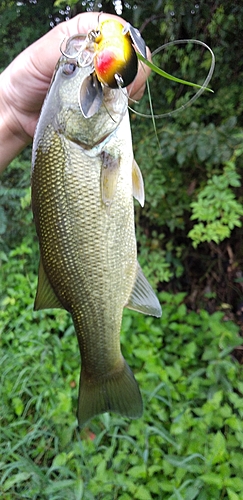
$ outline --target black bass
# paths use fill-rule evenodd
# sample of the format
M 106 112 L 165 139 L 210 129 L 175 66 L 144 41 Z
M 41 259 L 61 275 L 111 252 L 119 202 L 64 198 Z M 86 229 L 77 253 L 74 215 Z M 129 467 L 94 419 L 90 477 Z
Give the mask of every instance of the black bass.
M 102 85 L 102 99 L 96 108 L 96 96 L 89 98 L 96 84 L 94 79 L 92 61 L 88 60 L 86 51 L 81 55 L 76 50 L 84 40 L 78 35 L 68 41 L 65 55 L 60 58 L 38 122 L 33 145 L 32 178 L 32 207 L 40 248 L 40 264 L 35 309 L 62 307 L 71 313 L 76 331 L 81 355 L 81 370 L 78 409 L 78 422 L 81 427 L 92 417 L 103 412 L 112 411 L 131 418 L 138 418 L 142 413 L 142 398 L 136 381 L 121 353 L 120 344 L 120 329 L 124 307 L 159 317 L 161 313 L 160 304 L 138 265 L 134 224 L 133 195 L 144 205 L 144 193 L 142 175 L 133 157 L 132 142 L 127 105 L 128 101 L 126 90 L 114 89 Z M 84 102 L 86 113 L 82 113 L 80 104 Z

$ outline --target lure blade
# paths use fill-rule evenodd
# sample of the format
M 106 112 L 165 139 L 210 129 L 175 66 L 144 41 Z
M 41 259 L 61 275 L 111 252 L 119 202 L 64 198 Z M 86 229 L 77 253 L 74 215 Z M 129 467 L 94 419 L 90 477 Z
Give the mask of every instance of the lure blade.
M 124 28 L 123 31 L 123 33 L 124 35 L 128 33 L 128 31 L 130 35 L 134 44 L 138 50 L 141 55 L 146 59 L 147 59 L 146 48 L 146 44 L 141 35 L 138 29 L 133 27 L 130 23 L 127 23 Z
M 94 72 L 87 77 L 83 80 L 80 89 L 79 98 L 79 102 L 80 108 L 82 113 L 85 118 L 89 118 L 99 111 L 103 98 L 103 92 L 101 84 L 97 78 Z

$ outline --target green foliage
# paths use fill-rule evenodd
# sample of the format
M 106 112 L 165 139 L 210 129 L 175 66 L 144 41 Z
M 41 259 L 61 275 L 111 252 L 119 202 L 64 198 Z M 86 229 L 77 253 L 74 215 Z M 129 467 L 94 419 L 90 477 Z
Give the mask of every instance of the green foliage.
M 106 414 L 96 418 L 79 434 L 76 427 L 77 388 L 79 379 L 80 361 L 77 341 L 69 315 L 60 310 L 32 312 L 36 279 L 26 267 L 26 257 L 30 251 L 23 243 L 1 266 L 1 281 L 6 284 L 1 291 L 0 310 L 1 382 L 0 492 L 3 499 L 24 498 L 47 500 L 82 499 L 88 500 L 107 499 L 205 499 L 242 498 L 243 373 L 240 367 L 229 354 L 241 342 L 236 324 L 225 320 L 223 313 L 217 312 L 212 315 L 203 310 L 197 313 L 188 311 L 184 303 L 185 294 L 172 295 L 162 292 L 160 296 L 164 312 L 161 321 L 125 310 L 121 337 L 123 353 L 135 373 L 143 394 L 145 415 L 138 421 L 130 421 L 115 415 Z
M 24 498 L 34 500 L 143 500 L 243 500 L 243 437 L 243 372 L 231 351 L 242 342 L 237 325 L 218 309 L 212 314 L 195 304 L 196 312 L 187 308 L 188 298 L 185 293 L 159 293 L 164 312 L 161 321 L 125 310 L 121 337 L 123 354 L 137 377 L 143 395 L 145 411 L 141 420 L 130 421 L 115 415 L 105 414 L 94 419 L 80 434 L 77 429 L 76 412 L 80 364 L 77 340 L 69 315 L 62 310 L 33 312 L 38 262 L 37 244 L 30 208 L 29 182 L 30 152 L 13 162 L 1 178 L 0 236 L 0 496 L 5 500 Z M 172 283 L 175 290 L 185 290 L 186 255 L 189 261 L 196 258 L 193 246 L 201 244 L 197 257 L 202 261 L 199 282 L 207 275 L 210 283 L 213 278 L 211 253 L 208 266 L 205 257 L 212 241 L 219 255 L 226 237 L 235 259 L 236 279 L 224 288 L 235 289 L 238 285 L 237 300 L 242 298 L 242 176 L 242 46 L 243 8 L 241 4 L 217 0 L 193 5 L 189 0 L 136 1 L 136 10 L 132 1 L 123 3 L 123 16 L 135 26 L 142 26 L 144 38 L 152 50 L 172 39 L 199 38 L 212 47 L 216 56 L 216 70 L 211 84 L 215 96 L 204 94 L 193 106 L 172 117 L 156 121 L 159 145 L 150 120 L 131 114 L 135 155 L 145 178 L 146 203 L 144 209 L 135 208 L 140 262 L 152 285 Z M 43 1 L 32 2 L 2 1 L 0 8 L 2 43 L 0 51 L 0 67 L 6 66 L 17 53 L 66 16 L 66 3 Z M 166 49 L 156 55 L 155 62 L 164 70 L 180 78 L 202 83 L 210 65 L 210 56 L 203 50 L 190 44 Z M 186 103 L 194 93 L 152 74 L 151 89 L 155 114 L 167 112 Z M 91 3 L 72 0 L 72 15 L 91 7 Z M 146 96 L 137 109 L 150 114 L 148 100 Z M 102 1 L 102 10 L 115 12 L 113 2 Z M 222 289 L 211 292 L 217 305 L 222 301 Z M 222 282 L 225 271 L 225 261 L 218 279 Z M 191 293 L 197 293 L 198 282 Z
M 214 91 L 214 97 L 204 94 L 190 107 L 181 111 L 177 114 L 156 121 L 160 150 L 150 121 L 136 116 L 132 121 L 136 160 L 140 166 L 145 177 L 146 201 L 145 210 L 139 212 L 138 224 L 146 228 L 146 236 L 150 238 L 155 232 L 160 239 L 166 260 L 170 265 L 169 271 L 175 278 L 178 265 L 178 254 L 180 270 L 183 266 L 185 255 L 193 254 L 193 249 L 201 242 L 201 253 L 209 254 L 211 242 L 221 243 L 229 238 L 237 262 L 242 262 L 242 248 L 239 244 L 242 219 L 242 104 L 239 82 L 242 77 L 242 49 L 239 45 L 239 37 L 233 37 L 233 33 L 237 32 L 243 16 L 243 10 L 238 4 L 233 7 L 226 2 L 215 2 L 213 11 L 204 3 L 192 8 L 190 2 L 177 2 L 169 1 L 161 5 L 161 18 L 155 8 L 153 22 L 145 24 L 143 35 L 152 49 L 172 39 L 197 38 L 204 41 L 214 50 L 216 58 L 216 68 L 210 85 Z M 210 65 L 210 54 L 191 44 L 164 48 L 155 57 L 155 63 L 171 74 L 202 84 Z M 154 113 L 159 114 L 169 112 L 186 104 L 193 94 L 189 90 L 171 82 L 167 82 L 156 75 L 152 75 L 150 84 Z M 136 110 L 146 114 L 150 113 L 148 100 L 146 96 Z
M 1 201 L 0 212 L 0 249 L 7 251 L 10 248 L 15 248 L 16 244 L 21 241 L 24 235 L 29 234 L 29 241 L 34 239 L 35 232 L 32 223 L 32 216 L 30 208 L 30 160 L 25 160 L 26 152 L 22 157 L 16 158 L 2 175 L 0 178 L 0 197 Z
M 191 203 L 192 211 L 191 219 L 198 219 L 198 223 L 194 225 L 193 229 L 188 233 L 192 239 L 194 248 L 203 241 L 213 241 L 219 243 L 226 238 L 230 237 L 231 232 L 235 226 L 241 227 L 241 222 L 240 217 L 243 216 L 243 209 L 242 204 L 237 201 L 235 194 L 231 187 L 236 188 L 241 186 L 240 176 L 237 172 L 234 157 L 231 161 L 227 162 L 221 175 L 214 175 L 209 179 L 207 184 L 199 193 L 197 201 Z M 238 156 L 242 154 L 243 150 L 238 150 Z
M 240 82 L 242 77 L 242 50 L 241 46 L 243 7 L 215 0 L 213 9 L 207 4 L 192 6 L 190 1 L 167 1 L 163 3 L 152 0 L 145 2 L 132 0 L 128 3 L 121 1 L 122 15 L 135 25 L 142 26 L 143 36 L 152 50 L 166 42 L 178 38 L 198 38 L 212 47 L 216 56 L 216 67 L 213 79 L 210 83 L 215 92 L 213 96 L 206 93 L 190 107 L 174 115 L 157 121 L 158 145 L 151 121 L 137 117 L 132 119 L 135 155 L 145 177 L 147 205 L 137 218 L 137 223 L 149 230 L 147 236 L 153 233 L 161 246 L 158 250 L 161 262 L 161 270 L 157 275 L 157 281 L 167 281 L 173 276 L 178 277 L 182 274 L 184 249 L 192 242 L 194 247 L 200 243 L 220 242 L 231 236 L 233 228 L 240 227 L 242 214 L 241 157 L 237 157 L 234 174 L 237 178 L 237 188 L 230 184 L 224 188 L 226 175 L 221 173 L 234 154 L 242 141 L 242 106 Z M 66 9 L 65 2 L 25 2 L 3 2 L 0 12 L 4 36 L 0 56 L 3 66 L 25 46 L 51 26 L 76 13 L 94 8 L 92 3 L 73 0 L 70 4 L 71 11 Z M 212 62 L 210 53 L 202 47 L 190 44 L 168 47 L 155 55 L 154 63 L 174 76 L 202 84 Z M 187 88 L 153 74 L 150 82 L 154 113 L 168 112 L 186 104 L 194 94 Z M 0 207 L 0 235 L 5 235 L 7 230 L 6 207 Z M 116 4 L 105 0 L 98 5 L 105 11 L 115 12 Z M 150 113 L 148 100 L 146 96 L 137 109 L 146 114 Z M 223 198 L 221 203 L 212 189 L 217 181 L 217 192 Z M 151 248 L 150 243 L 147 248 L 147 261 Z M 208 203 L 212 210 L 206 212 Z M 185 234 L 182 242 L 181 230 Z
M 52 14 L 52 6 L 53 2 L 49 0 L 43 0 L 36 2 L 28 0 L 24 0 L 20 2 L 13 0 L 2 0 L 0 6 L 1 28 L 1 34 L 2 40 L 0 52 L 0 68 L 5 68 L 18 53 L 25 49 L 28 45 L 32 43 L 50 29 L 50 19 L 48 18 L 48 14 Z
M 141 245 L 140 253 L 148 263 L 152 258 L 152 251 L 158 255 L 161 263 L 157 269 L 157 281 L 167 281 L 173 276 L 179 278 L 182 274 L 183 261 L 181 259 L 185 249 L 190 243 L 186 238 L 187 233 L 192 240 L 194 248 L 203 241 L 209 242 L 214 241 L 218 243 L 231 236 L 232 230 L 236 227 L 240 227 L 243 213 L 242 206 L 242 190 L 241 186 L 242 172 L 242 134 L 241 129 L 236 127 L 236 121 L 233 117 L 219 127 L 211 124 L 205 126 L 194 121 L 183 129 L 179 123 L 170 123 L 157 130 L 160 140 L 160 151 L 158 147 L 153 132 L 145 119 L 132 116 L 132 126 L 134 134 L 135 157 L 142 170 L 145 181 L 146 202 L 144 209 L 137 212 L 137 224 L 145 230 L 146 238 L 142 236 L 142 230 L 137 231 Z M 188 214 L 194 222 L 192 227 Z M 180 234 L 183 230 L 183 240 Z M 188 119 L 185 111 L 184 118 Z M 139 131 L 139 139 L 136 143 Z

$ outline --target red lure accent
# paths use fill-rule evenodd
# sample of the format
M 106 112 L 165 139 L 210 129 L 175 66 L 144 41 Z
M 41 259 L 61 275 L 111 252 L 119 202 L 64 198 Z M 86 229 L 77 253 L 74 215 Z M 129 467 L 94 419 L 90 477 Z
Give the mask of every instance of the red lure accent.
M 100 24 L 95 41 L 96 47 L 94 59 L 94 63 L 95 71 L 100 82 L 112 88 L 117 88 L 118 86 L 117 80 L 123 83 L 121 86 L 125 87 L 133 81 L 137 74 L 138 62 L 135 50 L 132 45 L 132 40 L 129 33 L 124 34 L 123 31 L 124 28 L 122 24 L 117 21 L 111 20 L 107 20 Z

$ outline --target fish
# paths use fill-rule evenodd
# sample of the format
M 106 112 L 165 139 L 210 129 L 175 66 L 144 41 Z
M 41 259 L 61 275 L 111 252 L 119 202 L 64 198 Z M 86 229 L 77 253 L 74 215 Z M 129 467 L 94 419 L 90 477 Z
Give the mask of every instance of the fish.
M 80 51 L 85 39 L 80 34 L 70 38 L 57 64 L 47 96 L 43 105 L 33 141 L 31 178 L 32 208 L 40 250 L 38 281 L 34 309 L 63 308 L 71 314 L 77 337 L 81 358 L 81 367 L 77 415 L 79 428 L 83 427 L 92 417 L 105 412 L 113 412 L 132 419 L 141 417 L 143 410 L 143 402 L 138 384 L 121 351 L 120 334 L 123 311 L 125 307 L 142 313 L 161 317 L 161 307 L 159 301 L 138 264 L 134 219 L 134 197 L 144 206 L 144 186 L 141 172 L 134 158 L 128 110 L 128 97 L 126 89 L 112 88 L 102 84 L 102 99 L 98 107 L 94 104 L 97 96 L 96 89 L 93 96 L 87 95 L 86 81 L 95 77 L 92 57 L 87 58 L 87 47 Z M 85 100 L 86 114 L 82 112 L 80 100 Z M 92 47 L 88 50 L 93 57 Z

